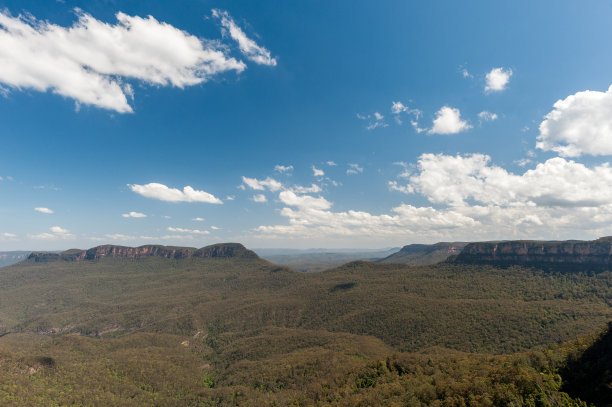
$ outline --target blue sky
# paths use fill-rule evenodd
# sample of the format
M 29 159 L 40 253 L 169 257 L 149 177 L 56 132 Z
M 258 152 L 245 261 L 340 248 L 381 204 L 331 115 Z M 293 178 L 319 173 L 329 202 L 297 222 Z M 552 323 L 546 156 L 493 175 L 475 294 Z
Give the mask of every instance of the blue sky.
M 542 1 L 312 2 L 193 1 L 174 4 L 158 1 L 0 1 L 0 250 L 84 248 L 106 243 L 133 245 L 153 243 L 199 247 L 221 241 L 240 241 L 251 247 L 387 247 L 419 242 L 502 239 L 590 239 L 612 234 L 612 103 L 611 2 Z

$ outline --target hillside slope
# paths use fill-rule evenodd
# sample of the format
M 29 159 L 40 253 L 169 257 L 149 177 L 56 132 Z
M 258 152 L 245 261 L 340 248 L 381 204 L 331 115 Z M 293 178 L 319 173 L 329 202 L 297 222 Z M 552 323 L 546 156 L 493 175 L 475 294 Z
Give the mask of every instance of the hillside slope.
M 468 243 L 462 242 L 440 242 L 435 244 L 413 244 L 405 246 L 400 250 L 380 260 L 380 262 L 393 263 L 400 263 L 410 265 L 428 265 L 437 263 L 445 260 L 451 256 L 456 255 L 461 252 Z

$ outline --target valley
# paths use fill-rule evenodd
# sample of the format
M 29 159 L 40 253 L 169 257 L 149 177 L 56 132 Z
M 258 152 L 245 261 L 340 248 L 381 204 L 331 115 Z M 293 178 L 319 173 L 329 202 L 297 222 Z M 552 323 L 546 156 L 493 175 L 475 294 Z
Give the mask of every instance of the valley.
M 578 355 L 594 343 L 612 318 L 612 274 L 608 271 L 558 271 L 515 265 L 468 264 L 451 259 L 431 265 L 413 266 L 397 263 L 354 261 L 325 271 L 305 273 L 271 263 L 238 244 L 221 244 L 200 249 L 153 246 L 134 248 L 108 246 L 50 254 L 33 252 L 24 262 L 0 269 L 0 360 L 6 385 L 0 388 L 0 400 L 12 400 L 17 405 L 31 405 L 37 398 L 85 404 L 92 390 L 102 405 L 120 405 L 119 400 L 131 400 L 129 405 L 300 405 L 375 405 L 379 397 L 405 405 L 461 405 L 471 399 L 471 405 L 504 405 L 542 398 L 565 406 L 583 404 L 564 393 L 560 373 L 571 355 Z

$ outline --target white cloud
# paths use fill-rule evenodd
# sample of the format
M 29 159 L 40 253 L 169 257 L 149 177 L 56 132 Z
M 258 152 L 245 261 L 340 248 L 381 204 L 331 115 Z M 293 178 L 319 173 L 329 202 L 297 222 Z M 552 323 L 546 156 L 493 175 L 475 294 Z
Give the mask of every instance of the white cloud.
M 411 109 L 399 101 L 395 102 L 396 101 L 392 102 L 391 112 L 395 115 L 394 117 L 396 124 L 402 125 L 403 122 L 400 115 L 403 113 L 406 113 L 413 116 L 410 122 L 411 124 L 417 131 L 419 133 L 425 130 L 418 127 L 418 121 L 422 115 L 422 111 L 418 109 Z
M 210 228 L 213 230 L 219 230 L 222 228 L 215 226 L 211 226 Z
M 313 193 L 318 193 L 322 191 L 321 187 L 318 185 L 313 183 L 310 187 L 307 187 L 296 185 L 288 190 L 290 190 L 296 193 L 302 194 Z
M 283 173 L 292 172 L 294 168 L 292 165 L 287 166 L 281 165 L 276 165 L 274 169 L 274 171 L 281 173 Z
M 267 199 L 265 195 L 261 194 L 257 194 L 252 197 L 252 199 L 253 201 L 259 203 L 263 203 L 267 202 Z
M 494 121 L 498 119 L 498 115 L 496 113 L 492 113 L 488 111 L 480 111 L 482 112 L 478 113 L 478 117 L 481 121 L 482 122 L 487 122 Z
M 420 128 L 417 120 L 411 120 L 410 123 L 417 133 L 419 133 L 419 134 L 425 131 L 427 131 L 427 128 Z
M 325 163 L 329 166 L 336 166 L 337 164 L 333 161 L 328 161 Z
M 473 200 L 479 204 L 503 206 L 592 207 L 612 204 L 612 168 L 607 164 L 590 168 L 582 164 L 556 157 L 539 164 L 535 168 L 520 175 L 513 174 L 500 167 L 490 165 L 490 156 L 479 154 L 450 156 L 439 154 L 423 154 L 418 161 L 419 173 L 410 178 L 410 185 L 418 192 L 424 195 L 433 203 L 442 203 L 454 206 L 469 206 Z
M 255 178 L 250 178 L 243 176 L 242 178 L 243 184 L 247 185 L 250 188 L 254 190 L 259 190 L 263 191 L 263 190 L 267 189 L 274 192 L 279 190 L 282 188 L 282 184 L 274 179 L 268 176 L 265 180 L 258 180 Z
M 505 69 L 500 67 L 498 68 L 493 68 L 490 72 L 486 74 L 486 83 L 485 90 L 486 92 L 499 91 L 503 91 L 506 87 L 513 73 L 512 69 Z
M 14 89 L 32 89 L 43 92 L 48 90 L 74 100 L 78 105 L 85 104 L 124 113 L 133 112 L 128 100 L 132 95 L 132 86 L 125 79 L 133 79 L 160 86 L 171 85 L 180 88 L 205 82 L 215 75 L 228 71 L 242 72 L 245 68 L 244 63 L 226 55 L 218 45 L 211 41 L 201 41 L 196 37 L 169 24 L 157 21 L 154 17 L 130 16 L 120 12 L 116 14 L 117 21 L 114 25 L 100 21 L 88 14 L 78 11 L 78 20 L 72 27 L 63 27 L 28 16 L 11 17 L 5 10 L 0 13 L 0 82 Z
M 397 191 L 401 192 L 405 194 L 409 194 L 414 192 L 414 188 L 410 185 L 401 185 L 396 181 L 389 181 L 388 183 L 389 189 L 393 191 Z
M 432 128 L 427 132 L 430 134 L 455 134 L 472 128 L 472 126 L 465 121 L 461 120 L 461 114 L 459 109 L 448 107 L 450 106 L 443 106 L 436 114 L 436 118 L 434 119 Z
M 405 112 L 409 110 L 409 108 L 404 105 L 401 101 L 396 101 L 398 102 L 393 101 L 392 103 L 391 112 L 394 114 L 399 114 L 403 112 Z
M 466 78 L 472 78 L 473 76 L 468 70 L 464 68 L 461 72 L 463 77 Z
M 43 240 L 69 239 L 75 237 L 69 231 L 59 226 L 54 226 L 49 229 L 51 233 L 47 232 L 42 233 L 34 235 L 28 235 L 30 239 Z
M 167 230 L 171 232 L 184 233 L 193 234 L 206 235 L 210 234 L 210 232 L 205 230 L 189 229 L 182 228 L 178 227 L 168 227 Z
M 37 207 L 33 209 L 35 210 L 35 211 L 47 214 L 53 214 L 54 212 L 54 211 L 48 208 L 44 207 Z
M 314 165 L 312 166 L 313 174 L 316 177 L 323 177 L 325 174 L 323 170 L 319 169 L 317 169 Z
M 125 218 L 144 218 L 148 216 L 146 214 L 132 211 L 131 212 L 122 214 L 121 216 Z
M 396 176 L 399 178 L 409 178 L 411 174 L 411 165 L 405 162 L 401 161 L 399 162 L 394 162 L 393 164 L 399 166 L 403 168 L 403 171 L 399 174 Z
M 235 198 L 234 196 L 226 196 L 226 198 L 224 198 L 228 201 L 232 201 L 236 199 Z
M 540 133 L 537 139 L 536 148 L 548 151 L 554 151 L 563 157 L 575 157 L 585 154 L 596 156 L 603 155 L 612 155 L 612 85 L 606 92 L 592 91 L 584 91 L 576 93 L 556 102 L 552 111 L 545 116 L 545 120 L 539 126 Z
M 416 206 L 404 203 L 392 208 L 388 214 L 373 214 L 359 210 L 333 211 L 331 202 L 322 197 L 295 194 L 291 191 L 282 191 L 278 197 L 284 206 L 279 214 L 288 220 L 287 224 L 263 225 L 255 229 L 259 236 L 271 238 L 336 239 L 350 238 L 352 242 L 360 238 L 366 241 L 398 241 L 485 240 L 516 238 L 590 238 L 612 234 L 612 168 L 607 164 L 591 167 L 558 157 L 550 159 L 523 173 L 515 174 L 490 163 L 490 157 L 480 154 L 449 156 L 441 154 L 422 154 L 416 170 L 405 186 L 393 181 L 388 183 L 389 188 L 408 194 L 419 194 L 431 202 L 431 206 Z
M 532 160 L 528 158 L 521 158 L 523 159 L 516 160 L 513 162 L 522 167 L 528 166 L 527 165 L 533 162 L 532 161 Z
M 4 232 L 6 233 L 2 233 L 2 235 L 5 239 L 6 238 L 12 239 L 17 237 L 17 235 L 12 233 Z
M 60 234 L 64 235 L 69 233 L 69 231 L 58 226 L 54 226 L 50 228 L 51 232 L 58 234 Z
M 357 114 L 357 118 L 361 120 L 366 120 L 368 121 L 368 125 L 366 127 L 367 130 L 373 130 L 380 127 L 387 127 L 388 125 L 384 120 L 384 116 L 378 112 L 374 112 L 374 114 L 372 115 L 366 115 L 366 116 L 359 114 Z
M 174 188 L 170 188 L 165 185 L 157 183 L 151 183 L 144 185 L 128 184 L 128 187 L 134 192 L 148 198 L 171 202 L 201 202 L 215 204 L 222 204 L 223 202 L 211 194 L 204 191 L 195 190 L 190 186 L 185 186 L 182 191 Z
M 222 26 L 226 29 L 230 36 L 237 42 L 241 52 L 250 60 L 258 64 L 273 66 L 277 65 L 276 59 L 271 57 L 270 51 L 263 47 L 258 45 L 255 41 L 247 37 L 243 30 L 239 27 L 236 24 L 227 11 L 217 9 L 213 9 L 212 14 L 215 18 L 219 18 Z
M 197 218 L 193 218 L 192 221 L 202 222 L 205 221 L 205 218 L 199 217 L 195 217 Z
M 349 163 L 349 165 L 348 163 L 349 169 L 346 170 L 346 174 L 349 175 L 353 175 L 358 174 L 363 172 L 363 168 L 358 165 L 359 164 Z

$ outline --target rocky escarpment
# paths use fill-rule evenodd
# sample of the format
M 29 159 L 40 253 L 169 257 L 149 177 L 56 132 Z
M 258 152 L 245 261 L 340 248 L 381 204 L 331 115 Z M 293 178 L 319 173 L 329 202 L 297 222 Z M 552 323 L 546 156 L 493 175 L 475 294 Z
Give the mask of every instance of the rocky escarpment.
M 511 241 L 470 243 L 456 256 L 448 260 L 454 262 L 468 264 L 523 265 L 563 271 L 595 271 L 612 270 L 612 237 L 607 237 L 592 241 Z
M 104 258 L 114 258 L 137 259 L 148 257 L 160 257 L 172 259 L 201 258 L 247 258 L 258 259 L 257 254 L 238 243 L 224 243 L 204 247 L 199 249 L 188 247 L 178 247 L 155 245 L 146 245 L 138 247 L 131 247 L 111 245 L 105 245 L 96 247 L 86 250 L 72 249 L 61 253 L 39 252 L 32 252 L 27 259 L 37 262 L 98 260 Z

